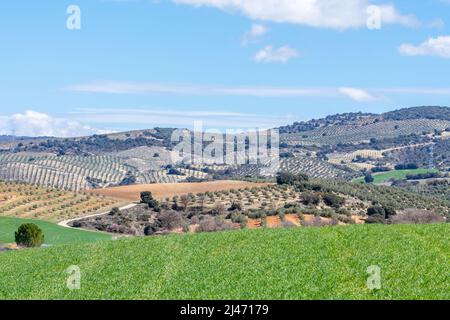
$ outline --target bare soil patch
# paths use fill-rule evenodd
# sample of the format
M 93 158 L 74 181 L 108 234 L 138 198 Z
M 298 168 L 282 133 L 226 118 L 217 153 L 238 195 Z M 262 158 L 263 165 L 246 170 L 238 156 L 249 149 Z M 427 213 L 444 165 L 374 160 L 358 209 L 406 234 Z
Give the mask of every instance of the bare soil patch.
M 140 201 L 140 193 L 144 191 L 148 191 L 152 192 L 153 197 L 159 200 L 162 200 L 168 197 L 178 196 L 190 193 L 194 194 L 199 193 L 212 192 L 233 189 L 237 189 L 257 187 L 263 187 L 271 184 L 269 183 L 255 183 L 243 181 L 227 180 L 217 181 L 194 183 L 179 183 L 157 184 L 147 184 L 124 186 L 100 189 L 90 190 L 91 193 L 111 197 L 117 199 L 131 201 Z

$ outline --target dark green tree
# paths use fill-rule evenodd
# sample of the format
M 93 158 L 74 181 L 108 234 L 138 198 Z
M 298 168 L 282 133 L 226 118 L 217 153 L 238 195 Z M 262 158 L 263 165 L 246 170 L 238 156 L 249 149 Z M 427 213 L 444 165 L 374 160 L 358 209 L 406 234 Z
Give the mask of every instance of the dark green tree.
M 44 236 L 43 231 L 35 224 L 31 223 L 27 223 L 21 225 L 15 233 L 15 240 L 18 245 L 26 247 L 39 247 L 43 244 L 44 240 Z

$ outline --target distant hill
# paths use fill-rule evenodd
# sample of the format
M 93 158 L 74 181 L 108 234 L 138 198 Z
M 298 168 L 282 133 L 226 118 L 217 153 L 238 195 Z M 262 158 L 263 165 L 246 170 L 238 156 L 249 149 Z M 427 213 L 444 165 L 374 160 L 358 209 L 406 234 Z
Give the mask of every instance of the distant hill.
M 19 181 L 74 190 L 78 190 L 137 183 L 159 183 L 206 180 L 211 179 L 261 179 L 261 164 L 226 165 L 213 163 L 208 165 L 192 166 L 188 163 L 172 163 L 170 153 L 175 143 L 170 140 L 175 128 L 155 128 L 75 138 L 54 138 L 42 137 L 36 138 L 0 136 L 0 181 Z M 446 141 L 450 136 L 450 107 L 422 106 L 396 110 L 382 114 L 364 113 L 342 113 L 280 127 L 280 171 L 303 173 L 315 178 L 351 180 L 374 167 L 385 167 L 394 168 L 396 164 L 414 163 L 419 167 L 434 167 L 444 172 L 450 168 L 450 143 Z
M 420 119 L 430 119 L 445 120 L 450 121 L 450 107 L 432 106 L 421 106 L 419 107 L 414 107 L 401 109 L 389 112 L 383 114 L 383 118 L 387 120 L 397 120 Z

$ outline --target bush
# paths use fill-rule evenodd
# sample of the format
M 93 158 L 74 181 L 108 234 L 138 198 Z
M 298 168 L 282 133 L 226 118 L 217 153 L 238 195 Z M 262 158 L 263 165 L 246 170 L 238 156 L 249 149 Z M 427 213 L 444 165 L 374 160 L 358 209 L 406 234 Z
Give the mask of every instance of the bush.
M 267 216 L 264 210 L 258 210 L 256 211 L 249 211 L 247 214 L 248 218 L 253 219 L 257 219 L 262 218 Z
M 365 183 L 373 183 L 374 181 L 374 179 L 372 175 L 370 174 L 366 174 L 364 178 Z
M 302 195 L 301 202 L 305 205 L 318 205 L 320 202 L 320 198 L 318 195 L 311 193 L 306 193 Z
M 231 216 L 231 221 L 234 223 L 238 223 L 243 227 L 247 225 L 248 218 L 244 215 L 240 213 L 236 212 L 233 212 Z
M 228 210 L 231 211 L 242 211 L 242 204 L 239 202 L 233 202 L 229 208 Z
M 148 204 L 152 199 L 153 201 L 153 198 L 152 193 L 148 191 L 143 191 L 145 192 L 141 192 L 140 195 L 141 203 L 143 203 Z
M 395 170 L 411 170 L 418 169 L 418 165 L 413 163 L 410 163 L 406 164 L 399 164 L 395 166 Z
M 294 185 L 303 183 L 307 182 L 309 179 L 308 175 L 302 174 L 294 174 L 286 172 L 279 172 L 277 176 L 277 184 L 282 185 Z
M 232 225 L 223 219 L 219 217 L 205 217 L 202 221 L 201 220 L 197 229 L 197 232 L 210 232 L 226 230 L 232 229 Z
M 110 212 L 109 215 L 113 216 L 114 215 L 118 214 L 120 212 L 118 207 L 113 207 Z
M 409 224 L 407 223 L 416 224 L 440 223 L 445 222 L 445 220 L 443 215 L 431 211 L 414 209 L 406 209 L 404 213 L 393 216 L 390 220 L 392 224 Z
M 211 209 L 210 214 L 214 216 L 217 216 L 225 214 L 226 211 L 224 205 L 222 203 L 218 203 Z
M 370 216 L 366 219 L 366 223 L 371 224 L 379 223 L 380 224 L 384 224 L 386 221 L 384 215 L 376 214 Z
M 18 245 L 26 247 L 39 247 L 43 244 L 44 240 L 44 235 L 42 230 L 36 225 L 32 223 L 27 223 L 21 225 L 15 233 L 15 240 Z
M 343 205 L 345 204 L 345 199 L 336 195 L 332 194 L 325 194 L 323 197 L 323 199 L 326 205 L 327 205 L 334 208 L 339 208 Z
M 147 236 L 153 235 L 157 230 L 157 228 L 153 225 L 147 225 L 144 229 L 144 234 Z
M 385 209 L 381 206 L 377 205 L 370 207 L 367 210 L 367 214 L 369 217 L 372 216 L 378 215 L 383 217 L 384 219 L 386 215 Z
M 158 215 L 158 225 L 161 229 L 165 229 L 172 230 L 176 228 L 182 227 L 184 223 L 184 220 L 182 216 L 178 212 L 172 211 L 165 211 Z

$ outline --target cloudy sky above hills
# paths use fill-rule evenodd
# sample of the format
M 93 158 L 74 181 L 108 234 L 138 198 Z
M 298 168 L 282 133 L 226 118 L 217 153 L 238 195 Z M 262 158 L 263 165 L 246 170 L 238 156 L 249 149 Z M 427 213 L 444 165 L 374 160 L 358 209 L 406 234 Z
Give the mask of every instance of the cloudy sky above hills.
M 270 127 L 335 113 L 356 111 L 381 112 L 402 107 L 420 105 L 447 105 L 450 97 L 450 2 L 443 0 L 416 1 L 334 0 L 162 0 L 158 1 L 130 0 L 26 1 L 21 0 L 0 2 L 0 36 L 6 44 L 0 52 L 0 134 L 71 136 L 159 126 L 191 127 L 194 120 L 202 120 L 207 128 L 241 128 Z M 77 3 L 81 11 L 81 30 L 69 30 L 66 25 L 68 5 Z

